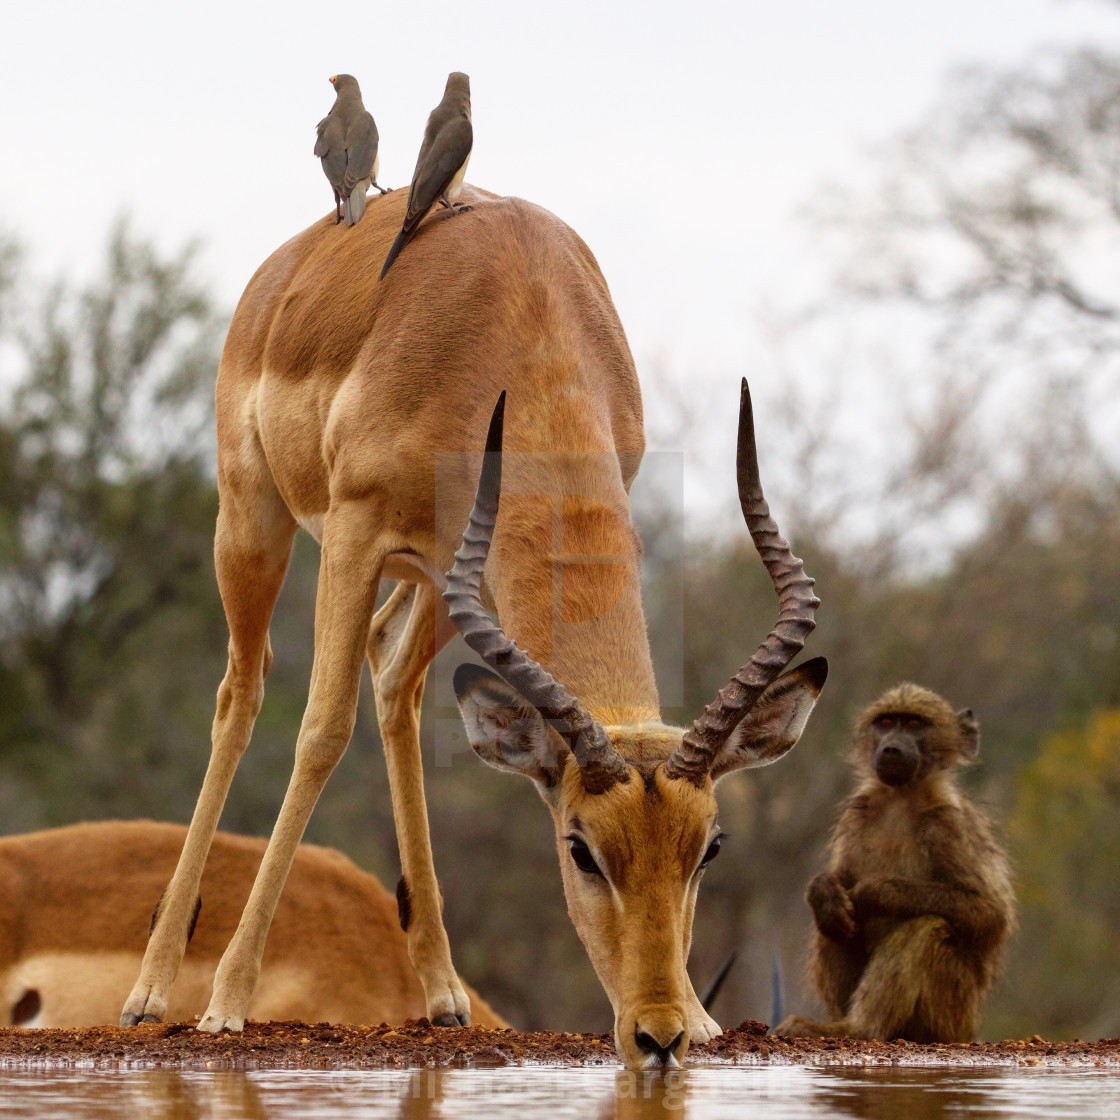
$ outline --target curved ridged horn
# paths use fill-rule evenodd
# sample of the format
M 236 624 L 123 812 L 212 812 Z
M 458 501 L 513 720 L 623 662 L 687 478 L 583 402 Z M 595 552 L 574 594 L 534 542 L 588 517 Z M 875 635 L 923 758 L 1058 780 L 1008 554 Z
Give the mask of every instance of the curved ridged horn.
M 815 610 L 821 603 L 812 591 L 814 580 L 804 574 L 803 562 L 795 557 L 771 517 L 760 484 L 751 400 L 746 378 L 742 382 L 737 455 L 737 482 L 741 507 L 752 539 L 770 575 L 780 600 L 777 624 L 752 657 L 727 684 L 685 735 L 664 766 L 668 777 L 685 778 L 700 786 L 723 745 L 763 692 L 776 679 L 803 646 L 806 638 L 815 626 Z
M 566 723 L 572 752 L 580 767 L 583 783 L 588 792 L 600 792 L 629 777 L 629 769 L 610 741 L 604 729 L 550 673 L 526 655 L 491 618 L 480 601 L 482 575 L 496 523 L 501 486 L 504 406 L 506 393 L 502 391 L 492 415 L 474 504 L 443 593 L 452 621 L 472 649 L 507 682 L 540 711 L 544 719 Z

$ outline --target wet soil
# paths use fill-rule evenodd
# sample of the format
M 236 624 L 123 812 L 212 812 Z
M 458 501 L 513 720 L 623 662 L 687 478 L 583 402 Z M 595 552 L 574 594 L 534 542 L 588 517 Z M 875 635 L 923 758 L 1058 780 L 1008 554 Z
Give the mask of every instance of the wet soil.
M 396 1026 L 344 1026 L 290 1022 L 248 1023 L 243 1033 L 214 1035 L 197 1032 L 193 1023 L 143 1025 L 127 1029 L 112 1027 L 73 1029 L 0 1029 L 0 1068 L 52 1067 L 57 1068 L 357 1069 L 410 1068 L 427 1066 L 488 1067 L 528 1064 L 567 1065 L 609 1065 L 617 1061 L 611 1035 L 523 1032 L 506 1029 L 435 1027 L 424 1018 Z M 922 1045 L 899 1041 L 888 1043 L 842 1039 L 775 1038 L 766 1035 L 766 1025 L 748 1020 L 707 1044 L 690 1047 L 688 1064 L 766 1064 L 933 1066 L 1120 1067 L 1120 1040 L 1049 1042 L 1040 1038 L 992 1043 Z

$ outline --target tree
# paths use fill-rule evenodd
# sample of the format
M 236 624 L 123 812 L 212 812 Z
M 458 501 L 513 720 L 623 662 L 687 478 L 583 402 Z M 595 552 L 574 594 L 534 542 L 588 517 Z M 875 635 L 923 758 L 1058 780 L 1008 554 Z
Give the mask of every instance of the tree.
M 805 307 L 769 317 L 775 358 L 771 383 L 781 385 L 783 490 L 804 524 L 831 541 L 860 541 L 871 564 L 934 566 L 981 529 L 987 509 L 1030 477 L 1040 486 L 1077 481 L 1109 483 L 1120 467 L 1120 411 L 1115 390 L 1120 369 L 1120 215 L 1120 59 L 1101 50 L 1045 55 L 1007 72 L 975 68 L 957 73 L 938 103 L 917 126 L 883 147 L 872 164 L 873 185 L 823 189 L 805 214 L 833 271 L 821 294 Z
M 207 600 L 215 495 L 210 473 L 211 386 L 221 325 L 202 286 L 193 277 L 193 251 L 164 260 L 121 223 L 111 235 L 105 274 L 79 292 L 60 283 L 18 305 L 12 298 L 20 258 L 9 244 L 0 255 L 0 275 L 8 280 L 0 330 L 11 401 L 0 418 L 0 692 L 0 762 L 9 777 L 0 795 L 7 827 L 68 816 L 79 803 L 104 811 L 133 783 L 144 784 L 153 724 L 167 750 L 178 734 L 168 717 L 174 674 L 159 679 L 161 654 L 171 658 L 199 625 L 215 630 L 220 615 L 196 609 Z M 103 737 L 115 739 L 114 750 L 104 750 Z

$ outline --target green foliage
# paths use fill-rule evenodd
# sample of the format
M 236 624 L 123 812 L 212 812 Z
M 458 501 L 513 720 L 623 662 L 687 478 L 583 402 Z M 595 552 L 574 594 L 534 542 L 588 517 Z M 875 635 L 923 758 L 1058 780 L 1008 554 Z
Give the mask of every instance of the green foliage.
M 1020 776 L 1008 828 L 1018 869 L 1023 928 L 1011 962 L 1018 981 L 1007 998 L 1009 1015 L 1036 1021 L 1041 1034 L 1079 1034 L 1089 1038 L 1120 1035 L 1120 928 L 1120 896 L 1116 889 L 1116 869 L 1120 864 L 1120 708 L 1095 714 L 1082 728 L 1049 736 Z
M 187 707 L 200 734 L 209 722 L 204 697 L 186 697 L 174 668 L 186 648 L 195 657 L 220 634 L 221 616 L 212 600 L 212 529 L 217 504 L 210 472 L 211 387 L 220 327 L 204 289 L 191 277 L 192 253 L 165 262 L 121 225 L 112 233 L 105 274 L 80 292 L 58 284 L 1 319 L 5 382 L 15 388 L 0 421 L 0 696 L 0 762 L 7 778 L 0 788 L 0 808 L 6 829 L 126 808 L 129 788 L 154 780 L 148 766 L 182 734 L 168 716 Z M 0 262 L 15 269 L 18 255 L 6 246 Z

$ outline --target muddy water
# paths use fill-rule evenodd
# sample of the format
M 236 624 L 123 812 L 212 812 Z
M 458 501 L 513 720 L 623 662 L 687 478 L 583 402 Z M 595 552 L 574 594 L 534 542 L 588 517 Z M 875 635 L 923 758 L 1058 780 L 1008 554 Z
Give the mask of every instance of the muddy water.
M 870 1120 L 910 1120 L 1038 1118 L 1042 1120 L 1090 1120 L 1120 1117 L 1120 1072 L 1095 1070 L 866 1069 L 789 1067 L 693 1069 L 664 1076 L 625 1074 L 616 1069 L 529 1068 L 395 1072 L 350 1072 L 264 1071 L 242 1072 L 146 1071 L 0 1071 L 0 1117 L 34 1117 L 38 1120 L 116 1120 L 123 1115 L 155 1120 L 253 1120 L 283 1116 L 284 1120 L 491 1120 L 544 1117 L 550 1120 L 689 1118 L 693 1120 L 824 1120 L 854 1117 Z

